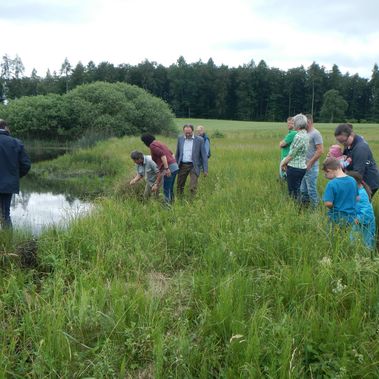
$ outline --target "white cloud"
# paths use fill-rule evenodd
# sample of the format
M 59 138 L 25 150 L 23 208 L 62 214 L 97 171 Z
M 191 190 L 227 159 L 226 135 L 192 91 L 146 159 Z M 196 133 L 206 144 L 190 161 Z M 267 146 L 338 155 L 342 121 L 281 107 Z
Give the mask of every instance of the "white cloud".
M 357 4 L 354 0 L 336 1 L 316 0 L 311 3 L 295 0 L 284 1 L 272 0 L 237 0 L 233 1 L 197 0 L 188 1 L 178 0 L 106 0 L 84 1 L 42 0 L 36 1 L 18 0 L 13 2 L 12 13 L 4 4 L 0 6 L 2 29 L 7 31 L 6 36 L 2 41 L 2 54 L 19 55 L 26 66 L 26 75 L 35 67 L 42 76 L 48 68 L 58 71 L 66 56 L 73 66 L 79 61 L 86 65 L 92 59 L 96 64 L 106 60 L 116 65 L 122 63 L 137 64 L 145 59 L 154 60 L 167 66 L 175 62 L 182 54 L 188 63 L 200 60 L 207 61 L 211 56 L 215 63 L 236 66 L 250 62 L 253 58 L 256 63 L 263 59 L 268 65 L 285 69 L 302 65 L 307 68 L 313 61 L 328 68 L 336 63 L 343 72 L 347 70 L 368 77 L 375 62 L 379 62 L 379 54 L 376 47 L 379 41 L 379 28 L 376 22 L 379 6 L 376 1 L 364 0 Z M 38 12 L 42 7 L 50 18 L 39 17 Z

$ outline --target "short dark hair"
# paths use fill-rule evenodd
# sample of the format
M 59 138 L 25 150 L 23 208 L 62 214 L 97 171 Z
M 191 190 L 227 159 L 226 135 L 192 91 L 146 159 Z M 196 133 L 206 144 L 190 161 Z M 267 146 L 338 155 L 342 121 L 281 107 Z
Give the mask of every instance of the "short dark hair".
M 328 169 L 332 170 L 336 170 L 339 168 L 341 168 L 341 165 L 340 160 L 334 157 L 327 157 L 323 163 L 323 168 L 322 166 L 323 171 L 327 171 Z
M 8 127 L 8 125 L 5 120 L 1 119 L 0 120 L 0 129 L 6 129 L 4 128 Z
M 348 137 L 352 134 L 353 130 L 352 125 L 350 124 L 344 123 L 346 124 L 342 124 L 338 125 L 336 129 L 335 128 L 334 136 L 336 137 L 343 134 L 347 136 Z
M 144 158 L 144 156 L 142 152 L 134 150 L 134 151 L 131 152 L 130 156 L 132 160 L 139 160 Z
M 149 147 L 151 143 L 155 140 L 155 137 L 153 135 L 149 134 L 143 134 L 141 137 L 141 141 L 148 147 Z
M 184 128 L 188 127 L 191 128 L 192 131 L 194 131 L 194 126 L 191 124 L 185 124 L 183 127 L 183 131 L 184 129 Z

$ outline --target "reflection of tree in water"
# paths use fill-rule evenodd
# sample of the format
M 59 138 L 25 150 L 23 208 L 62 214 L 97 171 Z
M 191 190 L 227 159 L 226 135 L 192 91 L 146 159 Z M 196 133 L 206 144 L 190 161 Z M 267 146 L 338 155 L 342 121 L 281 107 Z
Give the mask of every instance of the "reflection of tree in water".
M 67 201 L 71 208 L 74 204 L 75 200 L 77 200 L 77 198 L 69 194 L 65 194 L 64 197 L 65 195 L 65 200 Z
M 11 205 L 14 207 L 18 204 L 21 204 L 22 209 L 25 211 L 27 211 L 28 205 L 31 195 L 31 193 L 30 192 L 20 191 L 18 195 L 17 196 L 17 202 L 16 200 L 16 196 L 13 196 Z

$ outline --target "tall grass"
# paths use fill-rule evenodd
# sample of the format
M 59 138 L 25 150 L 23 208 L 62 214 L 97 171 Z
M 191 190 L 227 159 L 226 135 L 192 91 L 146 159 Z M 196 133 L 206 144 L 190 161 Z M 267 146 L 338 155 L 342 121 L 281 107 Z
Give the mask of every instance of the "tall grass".
M 103 163 L 106 186 L 94 212 L 86 218 L 75 220 L 67 230 L 50 229 L 38 240 L 38 265 L 33 268 L 22 267 L 12 255 L 12 239 L 1 236 L 2 265 L 0 280 L 0 377 L 123 378 L 304 378 L 373 378 L 379 375 L 378 319 L 379 313 L 378 259 L 360 245 L 352 245 L 348 237 L 339 231 L 330 232 L 323 207 L 313 211 L 301 210 L 287 198 L 286 190 L 276 179 L 279 156 L 278 142 L 285 133 L 285 125 L 193 120 L 204 125 L 211 136 L 215 130 L 224 134 L 224 138 L 213 138 L 209 177 L 200 179 L 198 195 L 194 201 L 177 201 L 171 209 L 165 209 L 157 202 L 142 203 L 132 194 L 112 190 L 132 175 L 134 168 L 128 154 L 135 148 L 148 152 L 137 138 L 113 140 L 97 145 L 96 149 L 61 158 L 51 165 L 51 172 L 89 170 L 96 174 Z M 357 127 L 375 150 L 379 137 L 374 126 Z M 333 142 L 333 126 L 320 125 L 327 146 Z M 174 149 L 175 139 L 163 139 Z M 320 177 L 319 190 L 325 186 L 325 179 Z M 13 244 L 22 237 L 13 235 Z M 189 120 L 178 120 L 178 125 Z M 44 163 L 43 170 L 50 170 Z

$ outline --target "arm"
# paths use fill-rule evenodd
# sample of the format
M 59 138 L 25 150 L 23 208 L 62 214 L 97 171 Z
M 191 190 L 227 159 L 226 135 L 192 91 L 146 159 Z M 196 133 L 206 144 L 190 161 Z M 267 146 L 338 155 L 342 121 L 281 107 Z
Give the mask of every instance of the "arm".
M 25 152 L 24 147 L 21 143 L 21 148 L 19 154 L 19 176 L 22 177 L 26 175 L 29 171 L 31 167 L 31 162 L 29 157 L 27 153 Z
M 296 154 L 297 150 L 299 150 L 300 146 L 299 140 L 296 135 L 291 145 L 289 153 L 282 163 L 281 167 L 283 168 L 281 169 L 285 169 L 287 165 L 292 159 L 295 154 Z
M 210 143 L 209 139 L 205 139 L 204 142 L 205 149 L 207 157 L 208 159 L 210 156 Z
M 132 185 L 136 183 L 142 179 L 144 177 L 139 174 L 137 174 L 130 182 L 129 184 Z
M 323 200 L 325 206 L 330 209 L 333 208 L 334 197 L 333 184 L 330 184 L 333 182 L 328 182 L 325 188 L 325 189 L 322 200 Z
M 175 155 L 176 162 L 179 164 L 180 147 L 180 137 L 178 137 L 177 141 L 177 145 Z
M 153 191 L 151 192 L 156 192 L 158 189 L 161 183 L 162 178 L 162 174 L 163 173 L 159 172 L 158 171 L 156 180 L 151 189 Z
M 324 150 L 323 148 L 323 144 L 317 144 L 315 153 L 312 158 L 308 161 L 307 166 L 307 170 L 311 169 L 311 168 L 314 164 L 321 156 L 322 155 Z
M 163 165 L 163 169 L 164 175 L 168 177 L 172 175 L 171 174 L 168 163 L 166 155 L 162 155 L 161 158 Z
M 200 148 L 200 152 L 202 164 L 203 169 L 204 173 L 204 176 L 207 176 L 208 174 L 208 159 L 207 152 L 206 152 L 204 140 L 202 140 L 201 143 Z
M 353 170 L 358 172 L 363 176 L 364 176 L 366 169 L 366 162 L 369 160 L 370 152 L 369 148 L 363 144 L 360 144 L 360 146 L 357 146 L 352 152 L 352 162 Z

